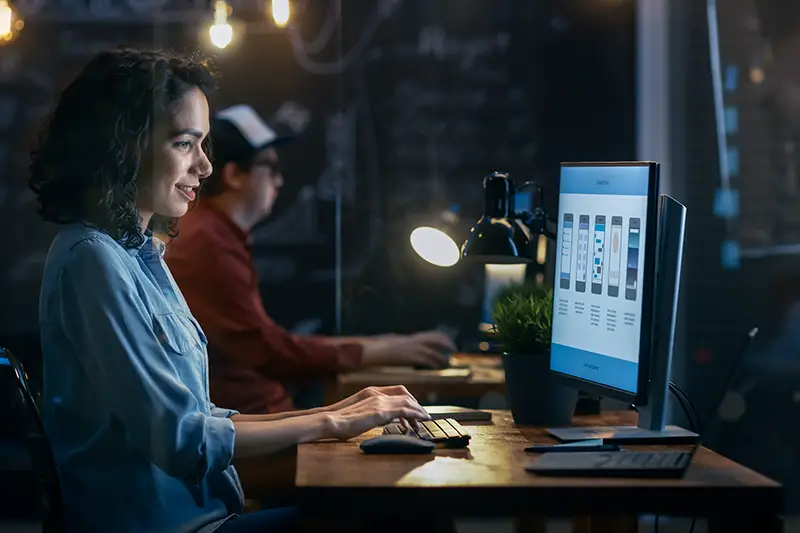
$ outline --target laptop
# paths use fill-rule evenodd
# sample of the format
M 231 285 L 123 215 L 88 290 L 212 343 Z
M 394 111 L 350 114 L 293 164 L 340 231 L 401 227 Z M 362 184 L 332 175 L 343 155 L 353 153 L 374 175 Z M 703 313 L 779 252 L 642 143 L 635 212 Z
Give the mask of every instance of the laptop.
M 526 471 L 542 476 L 585 477 L 681 478 L 689 467 L 704 438 L 709 434 L 708 425 L 690 451 L 637 451 L 550 453 L 546 453 L 526 466 Z M 758 332 L 758 328 L 753 328 L 748 334 L 724 383 L 722 397 L 714 406 L 718 409 L 723 402 L 740 368 L 744 357 Z M 712 420 L 711 416 L 705 420 Z

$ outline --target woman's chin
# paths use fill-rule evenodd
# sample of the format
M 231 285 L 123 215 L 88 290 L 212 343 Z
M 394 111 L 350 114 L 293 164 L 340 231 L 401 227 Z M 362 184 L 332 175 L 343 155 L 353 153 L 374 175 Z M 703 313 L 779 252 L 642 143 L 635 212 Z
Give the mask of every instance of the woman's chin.
M 188 203 L 181 205 L 173 205 L 163 211 L 158 213 L 162 218 L 179 218 L 185 215 L 188 211 Z

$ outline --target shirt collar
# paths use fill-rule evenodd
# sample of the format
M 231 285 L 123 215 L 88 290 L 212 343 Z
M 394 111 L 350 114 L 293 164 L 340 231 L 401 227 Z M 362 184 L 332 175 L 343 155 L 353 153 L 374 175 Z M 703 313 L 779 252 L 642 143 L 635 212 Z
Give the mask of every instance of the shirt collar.
M 249 245 L 251 238 L 250 233 L 244 230 L 233 221 L 227 213 L 215 206 L 213 202 L 209 201 L 205 202 L 201 201 L 193 208 L 199 211 L 207 211 L 228 227 L 231 232 L 245 244 Z
M 152 234 L 152 230 L 149 229 L 144 232 L 145 240 L 140 246 L 126 249 L 131 256 L 140 256 L 144 259 L 156 256 L 159 257 L 163 257 L 166 249 L 165 243 Z M 121 241 L 120 244 L 124 244 Z

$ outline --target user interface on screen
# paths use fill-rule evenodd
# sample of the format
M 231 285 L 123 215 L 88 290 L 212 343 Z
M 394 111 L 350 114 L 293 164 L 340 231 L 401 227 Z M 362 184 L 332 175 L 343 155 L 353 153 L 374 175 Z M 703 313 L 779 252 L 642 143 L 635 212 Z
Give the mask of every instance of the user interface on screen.
M 641 332 L 643 267 L 647 218 L 649 165 L 623 166 L 575 166 L 563 165 L 561 171 L 558 241 L 556 259 L 560 282 L 554 285 L 554 307 L 552 329 L 551 370 L 635 394 L 638 386 L 638 368 Z

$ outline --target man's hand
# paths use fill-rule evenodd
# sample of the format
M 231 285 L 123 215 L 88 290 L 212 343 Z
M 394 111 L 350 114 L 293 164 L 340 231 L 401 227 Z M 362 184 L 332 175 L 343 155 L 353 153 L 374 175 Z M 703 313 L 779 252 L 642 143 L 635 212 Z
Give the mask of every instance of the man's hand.
M 327 420 L 327 434 L 331 437 L 344 440 L 357 436 L 377 426 L 384 425 L 397 418 L 415 423 L 420 420 L 430 420 L 430 415 L 409 395 L 374 395 L 344 408 L 324 414 Z
M 363 359 L 364 366 L 417 366 L 437 369 L 447 367 L 449 363 L 449 357 L 448 353 L 456 350 L 455 344 L 447 335 L 439 331 L 429 331 L 406 335 L 392 335 L 375 337 L 364 342 Z

